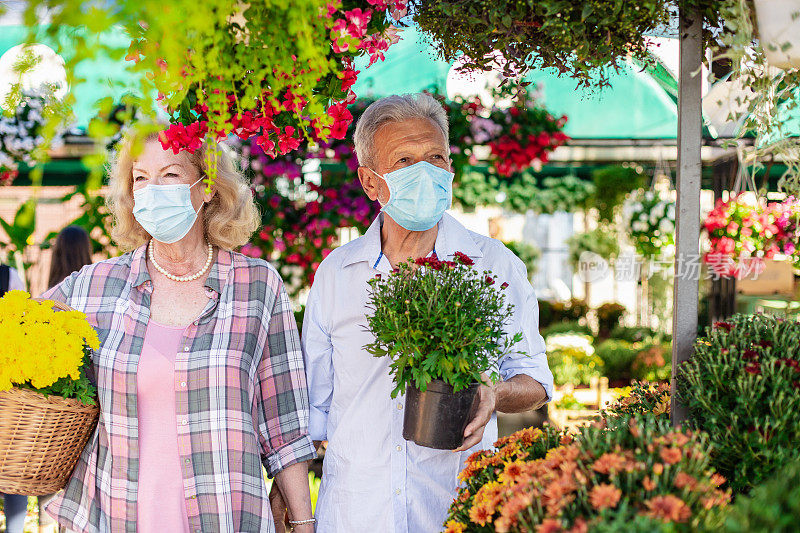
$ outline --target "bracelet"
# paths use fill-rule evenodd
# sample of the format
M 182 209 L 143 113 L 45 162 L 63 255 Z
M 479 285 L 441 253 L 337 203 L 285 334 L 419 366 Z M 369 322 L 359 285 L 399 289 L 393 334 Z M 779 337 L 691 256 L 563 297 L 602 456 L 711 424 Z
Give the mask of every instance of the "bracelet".
M 316 522 L 316 518 L 311 518 L 309 519 L 297 521 L 289 520 L 289 524 L 293 526 L 296 525 L 302 525 L 314 523 Z

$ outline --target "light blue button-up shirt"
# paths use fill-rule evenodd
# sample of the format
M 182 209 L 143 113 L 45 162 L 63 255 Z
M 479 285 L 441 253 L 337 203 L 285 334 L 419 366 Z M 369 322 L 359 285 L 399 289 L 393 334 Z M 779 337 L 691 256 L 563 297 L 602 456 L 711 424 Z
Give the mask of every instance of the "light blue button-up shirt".
M 319 266 L 308 300 L 304 319 L 302 341 L 311 403 L 310 432 L 313 440 L 328 440 L 320 492 L 316 508 L 317 532 L 356 533 L 364 531 L 386 533 L 423 533 L 440 531 L 458 484 L 457 476 L 469 454 L 475 450 L 491 447 L 497 436 L 496 416 L 486 426 L 483 441 L 472 450 L 459 453 L 422 447 L 402 438 L 405 399 L 402 395 L 392 401 L 390 394 L 393 389 L 388 358 L 374 358 L 362 348 L 374 340 L 366 328 L 368 281 L 378 273 L 388 274 L 392 267 L 381 251 L 380 215 L 363 236 L 333 251 Z M 500 376 L 505 380 L 524 373 L 541 383 L 550 399 L 553 393 L 553 378 L 546 361 L 544 342 L 538 331 L 538 304 L 523 263 L 499 241 L 469 231 L 447 213 L 440 222 L 434 251 L 440 259 L 451 259 L 457 250 L 474 259 L 477 270 L 491 270 L 499 283 L 507 282 L 506 296 L 514 306 L 514 317 L 508 332 L 522 331 L 523 339 L 500 363 Z

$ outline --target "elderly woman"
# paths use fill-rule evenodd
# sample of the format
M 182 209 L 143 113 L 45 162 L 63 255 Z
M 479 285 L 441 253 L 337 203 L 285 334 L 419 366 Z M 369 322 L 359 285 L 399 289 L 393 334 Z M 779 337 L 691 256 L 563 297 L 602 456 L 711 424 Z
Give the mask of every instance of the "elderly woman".
M 443 107 L 427 94 L 384 97 L 368 107 L 358 122 L 355 133 L 355 146 L 359 163 L 358 176 L 368 197 L 381 203 L 382 212 L 363 236 L 335 250 L 319 265 L 307 304 L 302 337 L 311 404 L 310 433 L 314 440 L 328 440 L 317 512 L 319 531 L 348 533 L 358 531 L 409 533 L 440 531 L 458 483 L 457 476 L 472 450 L 490 447 L 497 436 L 495 411 L 520 412 L 541 405 L 552 397 L 553 378 L 546 361 L 544 343 L 538 332 L 538 304 L 523 264 L 500 242 L 469 231 L 444 211 L 450 207 L 452 181 L 447 120 Z M 363 347 L 374 340 L 365 328 L 369 280 L 379 274 L 385 274 L 410 257 L 436 256 L 441 259 L 451 259 L 458 250 L 473 259 L 478 270 L 491 270 L 500 280 L 509 284 L 506 293 L 516 312 L 507 333 L 523 332 L 523 341 L 500 363 L 501 382 L 481 388 L 479 410 L 466 429 L 464 445 L 456 453 L 421 447 L 402 438 L 404 396 L 393 400 L 388 358 L 374 358 Z
M 209 145 L 193 154 L 165 151 L 155 136 L 150 136 L 134 155 L 132 141 L 121 148 L 110 175 L 109 207 L 115 221 L 112 233 L 117 245 L 132 252 L 82 268 L 44 295 L 84 312 L 100 336 L 101 347 L 92 357 L 101 410 L 100 421 L 66 487 L 46 509 L 64 526 L 79 532 L 266 532 L 274 530 L 262 464 L 284 494 L 296 532 L 314 531 L 306 465 L 316 452 L 307 430 L 309 411 L 304 368 L 296 325 L 281 278 L 269 264 L 231 251 L 246 242 L 258 224 L 258 213 L 247 184 L 224 153 L 218 154 L 216 178 L 209 191 L 202 181 L 206 176 Z

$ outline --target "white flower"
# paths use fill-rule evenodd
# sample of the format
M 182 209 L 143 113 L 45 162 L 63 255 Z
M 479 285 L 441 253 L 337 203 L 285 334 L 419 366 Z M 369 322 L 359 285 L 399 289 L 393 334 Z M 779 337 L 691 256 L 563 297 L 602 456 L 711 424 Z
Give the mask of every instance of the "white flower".
M 658 229 L 662 232 L 666 234 L 670 233 L 674 230 L 674 226 L 672 222 L 668 219 L 664 218 L 665 219 L 662 219 L 658 226 Z
M 647 231 L 648 225 L 644 222 L 639 221 L 636 221 L 632 223 L 632 228 L 634 231 L 641 232 Z
M 644 196 L 646 201 L 651 202 L 655 199 L 655 195 L 654 195 L 653 191 L 648 190 L 645 194 Z

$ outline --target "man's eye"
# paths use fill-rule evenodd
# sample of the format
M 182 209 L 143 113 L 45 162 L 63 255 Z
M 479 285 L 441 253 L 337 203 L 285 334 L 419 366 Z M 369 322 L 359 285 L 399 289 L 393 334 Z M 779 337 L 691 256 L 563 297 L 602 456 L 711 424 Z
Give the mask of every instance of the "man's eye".
M 408 158 L 404 157 L 398 160 L 398 163 L 404 163 L 408 161 Z
M 443 159 L 443 156 L 438 154 L 436 154 L 432 156 L 432 158 L 437 159 Z

